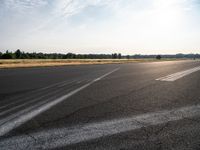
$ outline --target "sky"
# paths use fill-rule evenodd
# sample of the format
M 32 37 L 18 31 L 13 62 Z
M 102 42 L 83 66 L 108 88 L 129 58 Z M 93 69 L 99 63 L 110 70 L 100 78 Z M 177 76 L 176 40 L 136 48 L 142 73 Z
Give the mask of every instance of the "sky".
M 0 0 L 0 51 L 20 49 L 27 52 L 68 53 L 66 52 L 81 53 L 107 53 L 109 54 L 115 52 L 125 54 L 164 54 L 187 53 L 200 53 L 200 0 Z

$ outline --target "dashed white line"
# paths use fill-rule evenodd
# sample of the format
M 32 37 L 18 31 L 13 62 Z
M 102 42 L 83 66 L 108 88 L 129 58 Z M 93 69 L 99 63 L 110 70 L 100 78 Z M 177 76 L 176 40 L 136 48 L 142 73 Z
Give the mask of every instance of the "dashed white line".
M 190 69 L 179 72 L 169 75 L 156 79 L 156 80 L 163 81 L 172 81 L 170 82 L 175 81 L 179 79 L 192 73 L 196 72 L 200 70 L 200 66 L 198 67 L 197 67 Z

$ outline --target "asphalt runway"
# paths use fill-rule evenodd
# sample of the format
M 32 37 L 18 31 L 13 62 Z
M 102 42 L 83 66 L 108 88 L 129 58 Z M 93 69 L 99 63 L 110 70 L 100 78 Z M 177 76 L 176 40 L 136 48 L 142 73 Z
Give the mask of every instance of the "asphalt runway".
M 119 64 L 93 65 L 69 66 L 56 67 L 5 69 L 0 69 L 0 149 L 65 149 L 123 149 L 153 149 L 196 149 L 200 149 L 200 61 L 174 61 L 141 63 Z

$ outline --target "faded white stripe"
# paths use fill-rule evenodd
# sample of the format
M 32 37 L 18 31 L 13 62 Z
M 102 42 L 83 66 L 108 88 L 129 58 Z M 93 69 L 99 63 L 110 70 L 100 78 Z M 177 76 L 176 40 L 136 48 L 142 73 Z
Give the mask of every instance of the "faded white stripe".
M 198 67 L 197 67 L 183 71 L 172 74 L 167 76 L 156 79 L 156 80 L 165 81 L 175 81 L 183 77 L 195 72 L 200 70 L 200 66 Z
M 3 149 L 8 149 L 12 150 L 19 149 L 36 149 L 34 148 L 50 149 L 57 148 L 65 146 L 95 139 L 116 134 L 142 128 L 142 127 L 146 127 L 154 125 L 162 124 L 166 123 L 170 121 L 175 121 L 196 116 L 200 116 L 200 105 L 196 105 L 192 106 L 184 107 L 178 109 L 166 110 L 152 113 L 148 113 L 135 116 L 127 118 L 124 118 L 107 121 L 75 126 L 74 127 L 66 128 L 53 129 L 29 134 L 31 136 L 20 136 L 14 137 L 0 141 L 0 147 Z M 30 137 L 34 137 L 35 141 Z
M 37 104 L 38 101 L 43 99 L 44 98 L 48 96 L 52 96 L 52 94 L 54 94 L 58 93 L 59 90 L 55 90 L 52 92 L 48 93 L 36 98 L 34 98 L 29 101 L 24 101 L 24 103 L 20 104 L 10 108 L 8 108 L 4 111 L 0 112 L 0 116 L 1 116 L 8 113 L 13 111 L 14 110 L 18 109 L 19 108 L 23 108 L 21 107 L 26 106 L 30 104 L 35 102 L 36 104 L 37 105 L 44 104 L 42 103 L 48 101 L 48 99 L 44 100 L 46 101 L 41 101 L 38 103 Z M 2 122 L 2 121 L 1 119 L 0 122 L 0 126 Z M 5 117 L 3 120 L 6 119 Z M 16 112 L 15 113 L 16 115 Z
M 26 100 L 28 100 L 32 98 L 33 99 L 34 99 L 36 98 L 32 96 L 30 97 L 26 97 L 28 98 L 24 99 L 25 96 L 23 95 L 21 95 L 17 97 L 13 97 L 16 99 L 20 99 L 18 100 L 13 102 L 0 106 L 0 110 L 10 106 L 13 105 L 17 104 Z M 38 93 L 39 91 L 43 91 L 49 89 L 60 85 L 60 84 L 68 82 L 69 81 L 63 81 L 55 84 L 51 84 L 53 85 L 48 86 L 35 90 L 32 91 L 28 93 L 29 95 L 33 93 L 35 93 L 33 95 L 35 96 L 40 95 L 43 93 Z
M 63 96 L 47 103 L 43 105 L 38 106 L 38 107 L 33 109 L 28 112 L 24 113 L 19 116 L 17 116 L 4 123 L 0 125 L 0 136 L 1 136 L 7 133 L 13 129 L 32 119 L 34 117 L 51 108 L 61 102 L 72 96 L 82 90 L 86 88 L 92 84 L 109 75 L 114 72 L 118 70 L 120 68 L 118 68 L 109 72 L 94 80 L 80 87 L 75 90 L 74 90 Z

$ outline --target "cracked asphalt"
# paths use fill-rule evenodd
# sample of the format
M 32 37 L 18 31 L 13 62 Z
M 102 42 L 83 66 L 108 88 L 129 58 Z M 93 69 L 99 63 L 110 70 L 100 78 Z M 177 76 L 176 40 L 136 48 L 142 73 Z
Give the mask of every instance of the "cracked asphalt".
M 94 133 L 102 134 L 97 132 L 98 124 L 107 123 L 110 121 L 123 120 L 125 118 L 134 118 L 141 115 L 154 113 L 159 114 L 164 111 L 176 110 L 182 108 L 200 105 L 200 70 L 189 75 L 172 82 L 157 81 L 158 78 L 189 69 L 200 66 L 200 61 L 169 61 L 167 62 L 135 63 L 125 64 L 90 65 L 74 66 L 50 67 L 38 68 L 4 69 L 0 70 L 0 126 L 14 118 L 18 117 L 24 113 L 28 113 L 37 108 L 39 104 L 44 105 L 60 97 L 85 85 L 119 67 L 119 69 L 71 96 L 47 110 L 21 124 L 0 137 L 0 145 L 1 149 L 90 149 L 118 149 L 122 150 L 129 149 L 139 150 L 154 149 L 178 149 L 196 150 L 200 149 L 200 114 L 196 114 L 191 117 L 182 116 L 181 119 L 172 119 L 161 117 L 162 123 L 148 123 L 138 127 L 137 125 L 131 130 L 126 131 L 112 125 L 111 131 L 103 133 L 102 136 L 96 136 L 91 134 L 94 125 L 96 127 Z M 70 143 L 69 135 L 77 135 L 76 131 L 80 129 L 88 129 L 83 133 L 79 133 L 80 137 L 84 136 L 83 140 L 69 144 L 64 143 Z M 63 143 L 59 146 L 59 141 L 54 141 L 59 137 Z M 49 145 L 54 142 L 58 143 L 51 147 Z M 131 129 L 131 125 L 124 125 Z M 115 132 L 116 128 L 120 132 Z M 79 139 L 79 137 L 74 137 L 74 139 Z M 96 137 L 94 138 L 85 138 L 87 137 Z M 142 124 L 142 122 L 137 123 Z

